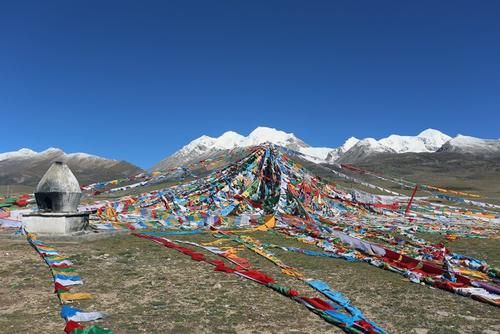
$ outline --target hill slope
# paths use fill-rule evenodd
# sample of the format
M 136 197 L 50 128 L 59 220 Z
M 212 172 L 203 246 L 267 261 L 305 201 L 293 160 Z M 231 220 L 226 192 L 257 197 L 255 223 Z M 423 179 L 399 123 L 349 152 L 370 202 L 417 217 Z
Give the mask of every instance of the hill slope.
M 51 148 L 39 153 L 26 149 L 22 149 L 18 151 L 0 154 L 0 185 L 14 185 L 35 186 L 46 171 L 54 161 L 65 161 L 71 169 L 81 184 L 86 184 L 106 180 L 111 180 L 117 178 L 122 178 L 142 172 L 142 169 L 125 161 L 120 161 L 108 159 L 83 153 L 66 154 L 61 149 Z

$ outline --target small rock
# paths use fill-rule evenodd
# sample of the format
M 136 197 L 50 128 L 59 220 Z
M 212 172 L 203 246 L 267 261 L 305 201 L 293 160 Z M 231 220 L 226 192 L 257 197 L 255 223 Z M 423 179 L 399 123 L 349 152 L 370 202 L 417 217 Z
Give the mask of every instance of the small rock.
M 445 311 L 439 310 L 435 312 L 437 313 L 437 314 L 441 316 L 448 317 L 449 315 L 449 313 Z
M 223 286 L 219 283 L 216 283 L 214 286 L 215 289 L 221 289 L 222 287 Z

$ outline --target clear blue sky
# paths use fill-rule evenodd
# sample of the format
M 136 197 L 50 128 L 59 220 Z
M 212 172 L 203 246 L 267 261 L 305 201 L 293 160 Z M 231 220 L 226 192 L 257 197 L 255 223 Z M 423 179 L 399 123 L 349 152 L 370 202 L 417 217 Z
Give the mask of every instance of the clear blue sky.
M 350 136 L 380 138 L 391 133 L 415 134 L 430 126 L 452 135 L 459 133 L 486 138 L 500 138 L 500 1 L 372 1 L 310 1 L 306 0 L 198 1 L 20 1 L 0 1 L 0 153 L 26 147 L 38 150 L 53 146 L 72 152 L 81 151 L 118 159 L 125 159 L 144 167 L 149 167 L 193 139 L 203 134 L 217 136 L 230 129 L 246 135 L 256 126 L 265 125 L 292 132 L 313 146 L 337 146 Z

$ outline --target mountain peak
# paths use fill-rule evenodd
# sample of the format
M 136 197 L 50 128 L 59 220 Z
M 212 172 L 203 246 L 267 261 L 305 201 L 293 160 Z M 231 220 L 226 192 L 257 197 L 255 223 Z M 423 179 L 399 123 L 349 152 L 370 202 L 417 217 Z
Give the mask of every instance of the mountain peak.
M 183 147 L 180 151 L 178 151 L 179 154 L 184 155 L 188 152 L 195 152 L 200 153 L 214 145 L 216 138 L 211 137 L 204 135 L 203 135 L 198 138 L 192 141 L 188 144 Z
M 451 137 L 443 133 L 438 130 L 432 129 L 429 128 L 421 132 L 421 133 L 416 137 L 421 139 L 424 143 L 425 147 L 430 151 L 435 151 L 442 147 L 445 143 L 452 139 Z
M 231 149 L 238 145 L 238 143 L 242 141 L 245 137 L 236 132 L 232 131 L 228 131 L 223 134 L 220 137 L 216 138 L 215 145 L 216 146 L 223 149 Z
M 290 140 L 296 139 L 293 133 L 287 133 L 283 131 L 268 127 L 260 126 L 252 131 L 247 138 L 248 138 L 250 142 L 255 145 L 267 142 L 275 143 L 286 142 Z
M 191 142 L 191 143 L 196 142 L 204 142 L 213 141 L 217 139 L 206 135 L 203 135 L 199 137 Z
M 238 133 L 234 131 L 230 131 L 232 130 L 228 131 L 227 131 L 222 134 L 219 138 L 224 137 L 232 137 L 236 136 L 236 137 L 240 136 L 238 137 L 244 137 Z
M 455 137 L 450 139 L 447 144 L 458 147 L 466 147 L 479 146 L 483 144 L 484 144 L 485 140 L 478 138 L 459 134 Z
M 56 153 L 60 153 L 64 154 L 66 153 L 62 150 L 58 148 L 52 147 L 50 147 L 45 150 L 38 153 L 39 154 L 45 154 Z
M 415 152 L 413 153 L 428 152 L 434 152 L 440 148 L 446 142 L 452 138 L 437 130 L 428 128 L 416 136 L 403 136 L 394 134 L 379 140 L 378 142 L 387 148 L 387 151 L 394 151 L 398 153 Z
M 38 153 L 28 148 L 22 148 L 15 152 L 17 152 L 21 154 L 34 154 Z
M 85 153 L 76 152 L 67 154 L 61 149 L 53 147 L 50 147 L 42 151 L 37 152 L 28 148 L 22 148 L 17 151 L 10 152 L 0 153 L 0 161 L 10 159 L 20 159 L 33 158 L 44 159 L 51 155 L 56 155 L 61 156 L 64 158 L 94 158 L 112 160 L 93 155 Z
M 348 138 L 340 148 L 343 152 L 347 151 L 348 150 L 358 143 L 360 140 L 357 138 L 352 136 Z
M 283 131 L 279 130 L 278 129 L 264 126 L 258 126 L 248 135 L 250 136 L 254 135 L 267 134 L 277 134 L 275 133 L 283 134 L 287 134 Z
M 444 136 L 448 137 L 447 135 L 438 130 L 430 128 L 429 128 L 420 132 L 417 136 L 418 137 L 431 137 L 440 136 Z
M 28 158 L 33 156 L 37 154 L 37 152 L 27 148 L 22 148 L 17 151 L 8 152 L 2 153 L 0 153 L 0 161 L 13 158 Z
M 359 140 L 353 147 L 357 147 L 361 146 L 368 147 L 373 150 L 383 152 L 383 151 L 387 151 L 386 146 L 382 141 L 383 140 L 388 140 L 388 141 L 400 136 L 396 135 L 392 135 L 388 137 L 380 140 L 381 141 L 377 141 L 376 139 L 370 137 Z
M 217 151 L 232 149 L 236 147 L 247 147 L 259 145 L 267 142 L 282 146 L 298 151 L 310 147 L 292 134 L 273 128 L 261 126 L 256 128 L 246 137 L 234 131 L 227 131 L 217 138 L 213 138 L 208 136 L 202 136 L 194 140 L 169 157 L 159 162 L 153 169 L 166 169 L 195 160 L 199 160 L 200 156 L 207 156 Z M 319 151 L 309 152 L 324 158 L 327 154 L 324 150 L 331 150 L 327 148 L 323 148 Z
M 450 140 L 453 142 L 457 142 L 455 143 L 462 142 L 466 143 L 473 142 L 478 142 L 484 140 L 475 137 L 458 134 L 458 135 Z
M 500 139 L 496 140 L 490 140 L 477 138 L 460 134 L 446 142 L 438 151 L 441 152 L 458 152 L 462 153 L 485 154 L 500 154 Z

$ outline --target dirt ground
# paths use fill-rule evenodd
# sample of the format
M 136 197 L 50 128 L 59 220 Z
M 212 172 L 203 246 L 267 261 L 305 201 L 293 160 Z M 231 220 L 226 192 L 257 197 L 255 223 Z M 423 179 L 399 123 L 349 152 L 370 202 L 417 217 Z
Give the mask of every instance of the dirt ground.
M 97 310 L 107 312 L 110 316 L 97 323 L 121 333 L 342 333 L 340 329 L 327 323 L 301 305 L 262 286 L 234 275 L 214 271 L 210 264 L 192 261 L 190 257 L 145 240 L 129 235 L 119 235 L 109 238 L 91 241 L 65 242 L 61 241 L 47 242 L 73 261 L 77 270 L 84 279 L 84 290 L 95 295 L 93 300 L 75 303 L 76 307 L 89 311 Z M 487 334 L 500 333 L 500 309 L 474 300 L 409 282 L 400 275 L 379 269 L 364 263 L 351 263 L 337 259 L 313 257 L 276 250 L 275 254 L 286 263 L 302 270 L 308 277 L 324 280 L 347 297 L 369 317 L 390 333 L 480 333 Z M 64 321 L 59 317 L 60 306 L 53 290 L 53 283 L 48 267 L 23 238 L 13 239 L 1 238 L 0 243 L 0 333 L 63 333 Z M 468 249 L 476 250 L 471 255 L 485 258 L 493 265 L 500 266 L 500 240 L 461 240 L 447 243 L 451 249 L 466 253 Z M 246 249 L 238 254 L 249 259 L 255 267 L 271 275 L 280 283 L 296 289 L 306 295 L 315 296 L 314 292 L 303 283 L 283 275 L 275 265 Z M 302 243 L 269 233 L 260 233 L 251 235 L 262 241 L 291 246 L 304 247 Z M 169 237 L 200 242 L 214 240 L 208 235 Z

